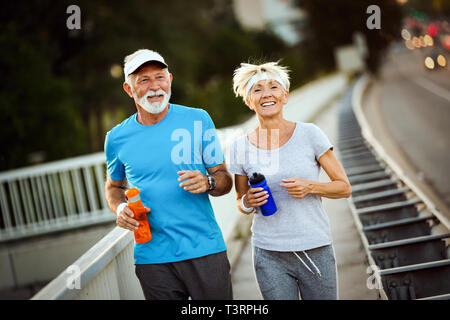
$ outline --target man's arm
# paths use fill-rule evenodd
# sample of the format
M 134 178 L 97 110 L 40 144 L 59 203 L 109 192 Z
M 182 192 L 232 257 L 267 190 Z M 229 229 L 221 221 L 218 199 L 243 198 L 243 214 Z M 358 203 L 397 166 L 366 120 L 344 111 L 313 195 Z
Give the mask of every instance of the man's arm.
M 105 185 L 105 195 L 107 203 L 110 208 L 117 216 L 116 221 L 116 225 L 120 227 L 128 230 L 133 231 L 137 229 L 139 225 L 138 221 L 132 218 L 134 215 L 130 208 L 124 207 L 120 212 L 116 212 L 119 205 L 127 201 L 125 196 L 125 192 L 128 187 L 128 183 L 126 178 L 120 181 L 112 180 L 107 174 L 107 179 Z M 148 207 L 148 211 L 151 211 Z
M 105 185 L 105 195 L 107 203 L 111 210 L 116 213 L 118 206 L 122 203 L 127 201 L 125 196 L 125 192 L 128 187 L 128 183 L 126 178 L 122 180 L 118 181 L 116 180 L 112 180 L 108 174 L 107 179 Z
M 184 181 L 180 185 L 183 189 L 192 193 L 199 193 L 208 192 L 209 188 L 209 184 L 207 176 L 202 174 L 200 171 L 196 170 L 192 171 L 185 170 L 177 172 L 180 176 L 178 181 Z M 216 184 L 215 189 L 209 192 L 210 195 L 215 196 L 220 196 L 229 193 L 231 189 L 233 184 L 231 175 L 228 171 L 225 162 L 221 164 L 213 167 L 207 168 L 208 174 L 214 178 Z
M 220 196 L 229 193 L 232 188 L 233 184 L 232 176 L 228 171 L 225 162 L 215 167 L 207 168 L 209 175 L 215 179 L 216 185 L 215 189 L 209 192 L 210 195 L 215 196 Z M 209 188 L 209 182 L 208 185 Z

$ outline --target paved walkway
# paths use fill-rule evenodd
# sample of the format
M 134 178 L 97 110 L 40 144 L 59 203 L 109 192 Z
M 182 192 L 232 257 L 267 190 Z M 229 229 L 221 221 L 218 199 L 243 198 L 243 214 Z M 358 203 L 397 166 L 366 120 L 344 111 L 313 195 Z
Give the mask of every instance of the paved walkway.
M 353 223 L 353 218 L 346 199 L 334 200 L 323 198 L 323 204 L 330 220 L 332 234 L 338 266 L 339 294 L 339 299 L 350 299 L 371 300 L 379 298 L 377 290 L 369 290 L 366 286 L 366 282 L 369 275 L 366 272 L 366 259 L 364 250 L 357 230 Z M 232 269 L 232 276 L 234 299 L 239 300 L 257 300 L 262 299 L 254 274 L 252 259 L 252 251 L 250 238 L 246 243 L 239 259 Z M 320 114 L 315 122 L 327 135 L 332 143 L 336 145 L 337 129 L 337 110 L 339 101 L 332 103 L 330 107 Z M 321 181 L 326 181 L 329 179 L 322 170 Z

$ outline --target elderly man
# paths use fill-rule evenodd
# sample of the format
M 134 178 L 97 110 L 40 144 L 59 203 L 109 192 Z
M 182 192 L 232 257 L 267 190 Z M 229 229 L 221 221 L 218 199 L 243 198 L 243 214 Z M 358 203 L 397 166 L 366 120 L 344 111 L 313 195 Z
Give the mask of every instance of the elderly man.
M 232 186 L 232 179 L 226 167 L 223 154 L 212 120 L 206 111 L 170 103 L 172 76 L 163 57 L 153 50 L 141 49 L 126 57 L 124 67 L 125 81 L 122 88 L 134 100 L 137 112 L 110 130 L 105 138 L 105 150 L 107 162 L 107 177 L 105 193 L 108 204 L 117 216 L 116 222 L 118 226 L 133 231 L 140 225 L 133 217 L 133 213 L 126 203 L 125 192 L 128 184 L 139 189 L 142 202 L 147 209 L 147 215 L 153 239 L 145 243 L 135 243 L 134 253 L 136 274 L 140 282 L 146 299 L 232 299 L 230 268 L 223 237 L 207 195 L 218 196 L 228 193 Z

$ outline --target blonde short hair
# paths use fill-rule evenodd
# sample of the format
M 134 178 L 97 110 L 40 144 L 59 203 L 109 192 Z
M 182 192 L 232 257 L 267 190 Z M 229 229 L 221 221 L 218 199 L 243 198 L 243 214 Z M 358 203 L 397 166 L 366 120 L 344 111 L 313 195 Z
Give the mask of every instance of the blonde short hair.
M 265 72 L 270 79 L 279 79 L 283 82 L 282 85 L 288 92 L 290 85 L 288 72 L 289 72 L 288 68 L 280 65 L 276 62 L 269 62 L 259 65 L 252 64 L 246 63 L 241 63 L 241 66 L 234 71 L 233 82 L 233 90 L 236 96 L 240 96 L 245 100 L 247 96 L 247 93 L 250 88 L 247 88 L 247 86 L 254 75 L 259 74 L 260 76 Z

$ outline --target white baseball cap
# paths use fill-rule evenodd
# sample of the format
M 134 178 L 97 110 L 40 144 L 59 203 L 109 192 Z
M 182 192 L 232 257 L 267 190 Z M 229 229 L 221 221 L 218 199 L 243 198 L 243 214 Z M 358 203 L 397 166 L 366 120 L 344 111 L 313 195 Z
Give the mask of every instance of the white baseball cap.
M 154 51 L 146 49 L 142 49 L 138 51 L 138 52 L 133 58 L 125 63 L 124 68 L 125 82 L 130 74 L 131 74 L 143 64 L 147 62 L 154 61 L 159 63 L 163 65 L 167 68 L 168 66 L 165 62 L 162 56 L 158 53 Z

